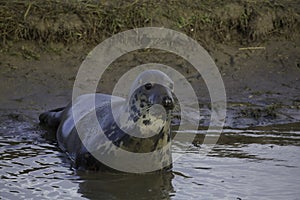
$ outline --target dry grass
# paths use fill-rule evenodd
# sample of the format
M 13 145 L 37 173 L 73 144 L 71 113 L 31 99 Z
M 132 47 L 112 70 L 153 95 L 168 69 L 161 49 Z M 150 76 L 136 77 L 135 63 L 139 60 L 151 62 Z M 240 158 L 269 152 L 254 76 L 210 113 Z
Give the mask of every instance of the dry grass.
M 195 39 L 199 40 L 207 38 L 224 41 L 229 40 L 248 41 L 259 40 L 271 35 L 283 35 L 289 37 L 299 29 L 299 14 L 294 10 L 293 5 L 297 5 L 296 1 L 288 6 L 268 1 L 231 1 L 229 4 L 219 0 L 198 1 L 190 0 L 186 1 L 182 0 L 174 0 L 162 1 L 158 0 L 144 1 L 140 0 L 130 1 L 112 1 L 48 0 L 36 0 L 32 1 L 24 0 L 9 0 L 11 1 L 0 0 L 0 39 L 3 45 L 10 41 L 31 40 L 42 42 L 58 42 L 71 43 L 83 40 L 86 42 L 99 42 L 115 33 L 137 27 L 156 26 L 163 26 L 184 32 Z

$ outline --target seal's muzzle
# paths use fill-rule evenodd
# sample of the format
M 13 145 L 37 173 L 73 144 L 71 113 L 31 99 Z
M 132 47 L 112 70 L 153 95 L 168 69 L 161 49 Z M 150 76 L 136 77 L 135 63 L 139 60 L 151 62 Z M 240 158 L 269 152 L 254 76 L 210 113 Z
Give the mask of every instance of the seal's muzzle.
M 173 98 L 169 96 L 165 96 L 164 98 L 163 96 L 162 105 L 163 105 L 165 109 L 170 110 L 172 110 L 174 107 L 174 103 Z
M 147 83 L 139 89 L 144 91 L 143 92 L 140 92 L 145 95 L 147 103 L 148 106 L 150 107 L 156 104 L 158 104 L 164 107 L 166 111 L 169 111 L 173 109 L 174 107 L 174 102 L 171 89 L 163 85 L 152 83 Z

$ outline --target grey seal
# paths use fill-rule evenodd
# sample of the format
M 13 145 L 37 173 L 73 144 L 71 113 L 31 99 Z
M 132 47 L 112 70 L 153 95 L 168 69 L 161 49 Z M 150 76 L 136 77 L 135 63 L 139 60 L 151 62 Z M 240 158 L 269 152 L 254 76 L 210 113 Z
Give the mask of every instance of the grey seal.
M 131 87 L 128 97 L 124 98 L 100 93 L 92 94 L 85 94 L 78 97 L 71 103 L 65 107 L 52 110 L 42 113 L 39 117 L 40 123 L 55 128 L 58 146 L 68 155 L 72 161 L 74 169 L 93 170 L 115 170 L 96 159 L 93 153 L 110 153 L 110 148 L 114 145 L 127 151 L 135 153 L 146 153 L 155 151 L 170 143 L 171 137 L 170 129 L 171 119 L 171 114 L 174 107 L 173 88 L 173 81 L 164 73 L 158 70 L 145 70 L 137 76 Z M 169 148 L 162 152 L 159 158 L 153 158 L 152 163 L 162 170 L 171 168 L 172 164 L 171 149 Z M 104 134 L 95 134 L 93 131 L 98 122 Z M 78 130 L 80 126 L 84 132 L 79 137 Z M 79 118 L 74 120 L 74 112 L 79 113 Z M 96 124 L 93 117 L 96 112 Z M 112 160 L 114 159 L 112 154 L 111 154 Z M 110 144 L 106 144 L 108 140 Z

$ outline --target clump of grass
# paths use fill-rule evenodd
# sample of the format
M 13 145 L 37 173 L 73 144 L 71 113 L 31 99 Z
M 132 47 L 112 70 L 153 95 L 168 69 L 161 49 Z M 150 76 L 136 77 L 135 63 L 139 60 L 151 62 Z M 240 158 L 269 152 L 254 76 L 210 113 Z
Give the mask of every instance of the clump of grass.
M 36 52 L 30 49 L 25 46 L 22 46 L 21 49 L 21 55 L 22 55 L 24 59 L 30 60 L 35 59 L 33 60 L 38 60 L 40 59 L 40 55 Z
M 267 118 L 275 119 L 277 116 L 277 111 L 280 107 L 280 105 L 278 104 L 272 104 L 262 108 L 248 108 L 241 111 L 241 113 L 243 117 L 252 118 L 256 119 L 256 120 L 262 117 Z

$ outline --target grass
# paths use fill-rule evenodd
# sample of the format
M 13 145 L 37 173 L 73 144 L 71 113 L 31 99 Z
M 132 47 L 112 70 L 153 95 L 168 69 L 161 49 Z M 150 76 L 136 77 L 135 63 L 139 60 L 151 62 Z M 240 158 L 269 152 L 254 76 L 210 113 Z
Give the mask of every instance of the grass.
M 5 46 L 9 41 L 32 40 L 45 43 L 54 42 L 73 43 L 81 41 L 97 43 L 110 36 L 121 31 L 139 27 L 156 26 L 162 26 L 180 31 L 185 33 L 197 40 L 201 40 L 205 38 L 221 41 L 231 40 L 246 41 L 250 41 L 262 39 L 275 34 L 290 37 L 299 27 L 299 18 L 296 11 L 290 6 L 285 7 L 284 4 L 272 3 L 269 1 L 236 1 L 205 0 L 169 0 L 165 1 L 155 0 L 146 1 L 142 0 L 126 1 L 56 0 L 36 0 L 32 1 L 24 0 L 12 0 L 8 1 L 0 0 L 0 40 Z
M 257 120 L 258 119 L 262 117 L 267 117 L 273 119 L 277 117 L 278 108 L 279 109 L 283 106 L 280 104 L 272 104 L 262 108 L 248 108 L 241 111 L 243 117 L 253 118 Z

